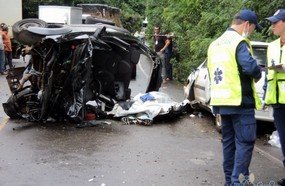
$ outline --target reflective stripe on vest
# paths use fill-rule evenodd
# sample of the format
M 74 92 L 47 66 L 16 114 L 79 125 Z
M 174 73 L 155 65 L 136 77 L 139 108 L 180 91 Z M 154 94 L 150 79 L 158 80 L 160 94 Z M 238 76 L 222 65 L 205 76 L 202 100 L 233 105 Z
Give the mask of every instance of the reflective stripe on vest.
M 267 86 L 265 99 L 265 103 L 268 104 L 275 104 L 279 103 L 281 104 L 285 104 L 285 73 L 283 72 L 277 72 L 273 70 L 268 70 L 267 79 Z M 269 44 L 267 52 L 267 60 L 268 66 L 276 65 L 281 64 L 285 64 L 285 47 L 284 45 L 281 49 L 280 38 Z
M 210 76 L 211 84 L 211 96 L 210 105 L 217 106 L 237 106 L 241 105 L 242 97 L 242 91 L 238 68 L 238 65 L 236 59 L 236 49 L 241 41 L 246 41 L 250 47 L 250 51 L 252 54 L 252 49 L 249 41 L 242 37 L 235 31 L 226 31 L 223 35 L 210 44 L 208 51 L 208 67 Z M 261 109 L 261 102 L 255 90 L 255 85 L 252 80 L 252 86 L 254 94 L 255 104 L 256 108 Z

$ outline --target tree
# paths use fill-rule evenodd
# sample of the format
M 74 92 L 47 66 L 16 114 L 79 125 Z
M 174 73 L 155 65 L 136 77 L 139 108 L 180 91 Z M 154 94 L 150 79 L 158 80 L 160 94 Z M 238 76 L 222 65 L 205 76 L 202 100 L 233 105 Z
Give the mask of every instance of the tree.
M 162 31 L 167 29 L 175 33 L 175 39 L 178 45 L 180 56 L 180 62 L 173 60 L 174 65 L 176 69 L 173 71 L 180 72 L 176 75 L 180 81 L 185 81 L 190 72 L 198 66 L 202 62 L 203 62 L 207 55 L 207 49 L 210 43 L 225 31 L 229 26 L 234 15 L 236 13 L 243 8 L 248 8 L 253 10 L 257 13 L 265 28 L 262 33 L 256 33 L 251 36 L 251 40 L 271 41 L 269 24 L 263 19 L 271 15 L 279 8 L 285 7 L 285 2 L 282 0 L 271 1 L 263 0 L 239 0 L 235 1 L 229 0 L 218 0 L 209 2 L 208 0 L 205 4 L 205 0 L 182 0 L 178 2 L 175 0 L 163 0 L 158 2 L 154 0 L 148 0 L 147 16 L 150 21 L 150 26 L 148 32 L 152 32 L 153 25 L 158 22 L 162 23 Z

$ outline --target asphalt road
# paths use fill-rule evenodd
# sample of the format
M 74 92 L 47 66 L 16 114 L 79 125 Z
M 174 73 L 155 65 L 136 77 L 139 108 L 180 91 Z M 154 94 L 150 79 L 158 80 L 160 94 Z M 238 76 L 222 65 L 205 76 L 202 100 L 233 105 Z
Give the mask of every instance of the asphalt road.
M 222 170 L 222 159 L 221 136 L 216 132 L 212 123 L 211 115 L 202 112 L 202 117 L 190 117 L 188 113 L 174 121 L 161 120 L 156 122 L 151 126 L 125 125 L 121 121 L 109 120 L 110 124 L 100 124 L 93 127 L 77 128 L 73 125 L 60 123 L 40 124 L 30 123 L 23 120 L 9 120 L 0 106 L 0 185 L 69 185 L 122 186 L 126 185 L 151 186 L 170 186 L 177 185 L 181 186 L 214 185 L 221 185 L 225 182 Z M 255 183 L 263 183 L 267 186 L 271 181 L 275 181 L 284 176 L 284 169 L 281 163 L 281 149 L 268 145 L 266 137 L 274 128 L 267 123 L 260 123 L 258 134 L 259 138 L 257 141 L 250 170 L 255 176 Z M 182 85 L 172 81 L 162 85 L 161 90 L 169 95 L 177 102 L 183 101 Z M 0 81 L 1 102 L 5 102 L 9 94 L 8 87 L 5 81 L 5 77 L 1 76 Z

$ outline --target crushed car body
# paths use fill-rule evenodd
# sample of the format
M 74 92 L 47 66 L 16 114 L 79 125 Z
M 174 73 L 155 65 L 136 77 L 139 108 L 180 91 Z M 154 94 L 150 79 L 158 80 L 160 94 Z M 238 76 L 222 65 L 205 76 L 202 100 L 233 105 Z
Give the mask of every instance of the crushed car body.
M 24 118 L 30 121 L 37 122 L 44 122 L 51 118 L 57 121 L 61 121 L 82 122 L 85 118 L 87 113 L 93 112 L 97 118 L 104 118 L 108 117 L 107 112 L 112 110 L 115 104 L 130 99 L 131 95 L 130 82 L 136 78 L 136 67 L 142 55 L 150 61 L 151 69 L 147 82 L 147 86 L 144 92 L 158 91 L 162 82 L 161 75 L 161 63 L 155 52 L 151 51 L 148 47 L 143 44 L 127 30 L 114 26 L 104 24 L 57 26 L 59 25 L 48 25 L 42 21 L 37 19 L 25 19 L 13 24 L 14 37 L 23 44 L 32 46 L 30 50 L 31 59 L 25 68 L 11 70 L 7 78 L 12 94 L 5 104 L 3 103 L 4 110 L 9 117 L 13 119 L 17 119 Z M 96 107 L 90 107 L 86 103 L 91 100 L 96 102 Z

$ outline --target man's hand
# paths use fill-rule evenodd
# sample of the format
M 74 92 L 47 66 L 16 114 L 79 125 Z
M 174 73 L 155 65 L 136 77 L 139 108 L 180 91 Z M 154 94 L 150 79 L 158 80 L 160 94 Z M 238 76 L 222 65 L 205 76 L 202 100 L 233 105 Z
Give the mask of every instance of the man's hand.
M 277 66 L 275 70 L 278 72 L 285 72 L 285 64 L 280 64 L 282 65 Z
M 254 82 L 257 83 L 261 78 L 261 77 L 257 79 L 255 78 L 254 77 Z

